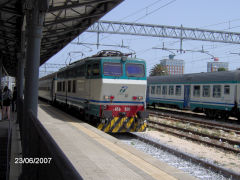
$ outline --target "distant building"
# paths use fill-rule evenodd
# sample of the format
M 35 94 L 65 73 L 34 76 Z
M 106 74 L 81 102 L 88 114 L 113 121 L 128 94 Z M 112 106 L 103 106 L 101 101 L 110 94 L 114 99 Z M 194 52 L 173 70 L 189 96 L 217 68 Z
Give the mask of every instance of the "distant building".
M 10 76 L 6 76 L 2 77 L 2 79 L 1 84 L 2 82 L 1 87 L 4 88 L 5 86 L 9 86 L 7 87 L 11 90 L 13 90 L 14 86 L 16 85 L 15 80 L 15 78 Z
M 164 59 L 160 61 L 160 64 L 165 67 L 168 71 L 169 75 L 173 75 L 184 74 L 184 60 L 181 60 L 173 59 L 174 56 L 171 56 L 170 54 L 169 59 Z
M 207 72 L 213 72 L 218 71 L 219 68 L 226 68 L 224 69 L 228 70 L 228 62 L 219 62 L 216 61 L 212 62 L 208 62 L 207 67 Z

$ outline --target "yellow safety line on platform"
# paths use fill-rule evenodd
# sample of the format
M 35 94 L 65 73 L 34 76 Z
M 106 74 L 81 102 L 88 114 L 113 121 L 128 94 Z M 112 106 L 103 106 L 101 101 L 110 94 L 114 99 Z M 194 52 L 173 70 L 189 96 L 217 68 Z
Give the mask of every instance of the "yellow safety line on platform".
M 156 179 L 167 180 L 177 180 L 177 179 L 169 175 L 163 171 L 149 163 L 137 156 L 120 147 L 112 142 L 102 137 L 96 133 L 88 129 L 76 122 L 68 122 L 71 124 L 76 127 L 83 132 L 94 139 L 99 143 L 106 147 L 106 148 L 110 150 L 137 167 L 154 178 Z

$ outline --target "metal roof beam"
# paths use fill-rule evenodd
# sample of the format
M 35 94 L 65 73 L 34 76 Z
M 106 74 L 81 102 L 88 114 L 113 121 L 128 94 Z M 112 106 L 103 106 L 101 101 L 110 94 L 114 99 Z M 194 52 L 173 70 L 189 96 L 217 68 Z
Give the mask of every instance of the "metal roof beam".
M 170 38 L 174 38 L 184 40 L 196 40 L 205 41 L 218 42 L 225 43 L 240 44 L 240 33 L 223 31 L 219 31 L 203 29 L 194 28 L 190 28 L 174 26 L 156 25 L 151 24 L 131 23 L 126 22 L 106 21 L 99 21 L 91 26 L 86 32 L 96 32 L 100 33 L 119 34 L 131 35 L 146 36 L 157 37 Z
M 49 6 L 48 12 L 52 12 L 62 10 L 73 8 L 76 8 L 82 6 L 93 5 L 95 3 L 106 3 L 114 1 L 112 0 L 94 0 L 90 1 L 81 3 L 74 3 L 67 5 L 62 6 L 58 6 L 52 7 L 54 6 Z
M 97 13 L 99 14 L 90 15 L 80 16 L 69 18 L 62 18 L 58 20 L 54 21 L 48 21 L 44 22 L 44 27 L 51 26 L 53 25 L 67 22 L 77 20 L 90 18 L 97 17 L 104 15 L 106 13 Z
M 21 11 L 17 11 L 17 9 L 8 7 L 5 7 L 1 8 L 1 11 L 11 14 L 13 14 L 17 16 L 22 17 L 22 15 Z

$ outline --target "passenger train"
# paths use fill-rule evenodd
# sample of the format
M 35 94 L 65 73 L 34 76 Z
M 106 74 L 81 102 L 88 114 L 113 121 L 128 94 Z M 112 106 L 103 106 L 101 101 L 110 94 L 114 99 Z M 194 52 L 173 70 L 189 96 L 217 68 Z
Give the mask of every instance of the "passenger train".
M 182 109 L 191 109 L 189 110 L 204 112 L 209 118 L 222 119 L 227 119 L 230 115 L 240 119 L 240 70 L 235 71 L 225 71 L 217 72 L 201 73 L 180 75 L 160 76 L 153 76 L 148 78 L 147 86 L 147 105 L 173 106 Z
M 128 55 L 117 51 L 104 50 L 106 51 L 100 51 L 98 54 L 73 63 L 55 73 L 44 77 L 39 80 L 39 97 L 46 99 L 51 102 L 56 104 L 60 104 L 69 108 L 76 108 L 80 114 L 84 115 L 85 119 L 105 132 L 109 132 L 113 133 L 120 132 L 138 132 L 145 131 L 147 125 L 146 122 L 148 115 L 146 111 L 146 89 L 147 85 L 146 70 L 146 64 L 144 60 L 128 57 Z

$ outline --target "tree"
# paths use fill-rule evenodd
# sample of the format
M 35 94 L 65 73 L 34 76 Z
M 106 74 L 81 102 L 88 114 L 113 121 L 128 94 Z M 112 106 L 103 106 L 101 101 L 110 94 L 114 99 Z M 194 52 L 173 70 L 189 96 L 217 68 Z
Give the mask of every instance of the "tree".
M 227 71 L 227 69 L 222 67 L 218 68 L 218 71 Z
M 157 76 L 168 75 L 168 72 L 167 68 L 160 64 L 156 64 L 150 71 L 150 76 Z

